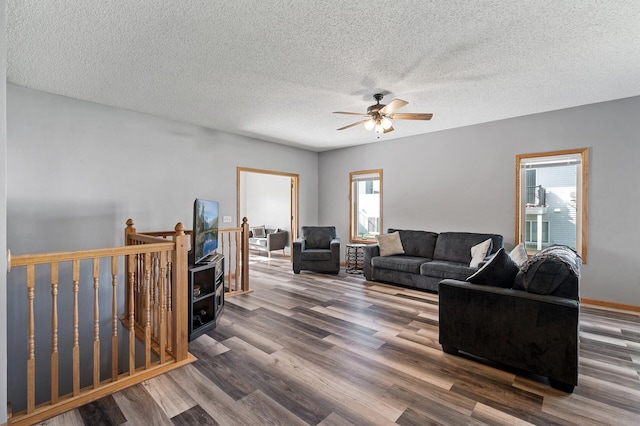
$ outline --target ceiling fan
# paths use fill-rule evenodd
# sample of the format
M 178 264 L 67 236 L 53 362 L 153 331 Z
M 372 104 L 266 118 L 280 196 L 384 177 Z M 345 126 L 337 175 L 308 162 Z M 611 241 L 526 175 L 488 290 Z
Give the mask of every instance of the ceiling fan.
M 384 95 L 378 93 L 373 96 L 377 103 L 368 107 L 366 114 L 362 113 L 335 111 L 334 114 L 342 114 L 360 116 L 368 118 L 362 120 L 337 129 L 342 130 L 362 124 L 368 131 L 375 129 L 375 133 L 387 133 L 394 130 L 391 119 L 410 120 L 430 120 L 434 114 L 428 113 L 396 113 L 395 111 L 405 106 L 409 103 L 400 99 L 394 99 L 387 105 L 380 103 Z

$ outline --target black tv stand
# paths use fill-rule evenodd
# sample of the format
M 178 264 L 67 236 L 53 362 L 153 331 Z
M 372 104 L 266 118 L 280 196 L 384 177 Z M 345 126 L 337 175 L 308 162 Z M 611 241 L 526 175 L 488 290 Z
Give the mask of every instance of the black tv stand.
M 188 337 L 189 341 L 214 328 L 219 317 L 224 307 L 224 256 L 215 253 L 207 263 L 199 263 L 195 265 L 190 265 L 189 270 L 189 328 Z

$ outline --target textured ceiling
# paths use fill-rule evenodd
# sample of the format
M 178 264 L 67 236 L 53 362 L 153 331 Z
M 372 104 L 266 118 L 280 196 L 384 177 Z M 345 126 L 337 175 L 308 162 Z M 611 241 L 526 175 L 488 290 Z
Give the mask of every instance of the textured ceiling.
M 7 80 L 13 84 L 317 151 L 375 142 L 378 136 L 360 126 L 341 131 L 335 130 L 359 119 L 330 113 L 335 110 L 365 112 L 376 92 L 386 93 L 383 103 L 397 97 L 410 102 L 401 112 L 434 112 L 432 121 L 394 121 L 395 131 L 380 136 L 385 140 L 580 105 L 640 95 L 640 1 L 599 0 L 543 1 L 424 1 L 300 1 L 288 0 L 237 1 L 7 0 Z

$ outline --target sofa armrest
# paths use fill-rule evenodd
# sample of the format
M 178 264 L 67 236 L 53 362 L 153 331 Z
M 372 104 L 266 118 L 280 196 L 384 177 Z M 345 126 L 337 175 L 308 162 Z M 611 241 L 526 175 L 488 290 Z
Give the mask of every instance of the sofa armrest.
M 380 255 L 379 247 L 378 243 L 364 246 L 364 256 L 363 265 L 364 275 L 366 280 L 372 280 L 372 269 L 371 260 L 372 258 Z
M 525 291 L 475 284 L 456 280 L 446 279 L 439 283 L 439 324 L 440 342 L 445 350 L 460 350 L 514 367 L 540 374 L 569 385 L 577 385 L 579 301 L 572 299 L 548 295 L 531 294 Z
M 335 238 L 330 241 L 331 257 L 333 259 L 338 259 L 338 263 L 340 258 L 340 253 L 341 239 L 339 238 Z
M 292 254 L 292 262 L 294 273 L 299 274 L 301 265 L 302 264 L 301 253 L 305 248 L 305 239 L 299 238 L 293 242 L 291 250 Z

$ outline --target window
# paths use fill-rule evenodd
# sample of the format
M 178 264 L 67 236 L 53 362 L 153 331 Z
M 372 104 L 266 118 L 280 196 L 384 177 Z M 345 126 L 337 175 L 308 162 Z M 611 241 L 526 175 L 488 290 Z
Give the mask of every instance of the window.
M 525 241 L 527 248 L 538 242 L 538 221 L 526 220 L 525 225 Z M 549 221 L 540 221 L 541 227 L 541 233 L 542 237 L 540 241 L 544 244 L 549 244 Z
M 350 172 L 350 242 L 374 242 L 375 236 L 381 234 L 382 220 L 382 170 L 368 170 L 364 171 Z
M 559 244 L 566 245 L 576 250 L 586 264 L 587 250 L 587 193 L 588 171 L 588 149 L 583 149 L 516 155 L 516 244 L 524 241 L 528 252 L 532 254 L 548 245 Z

